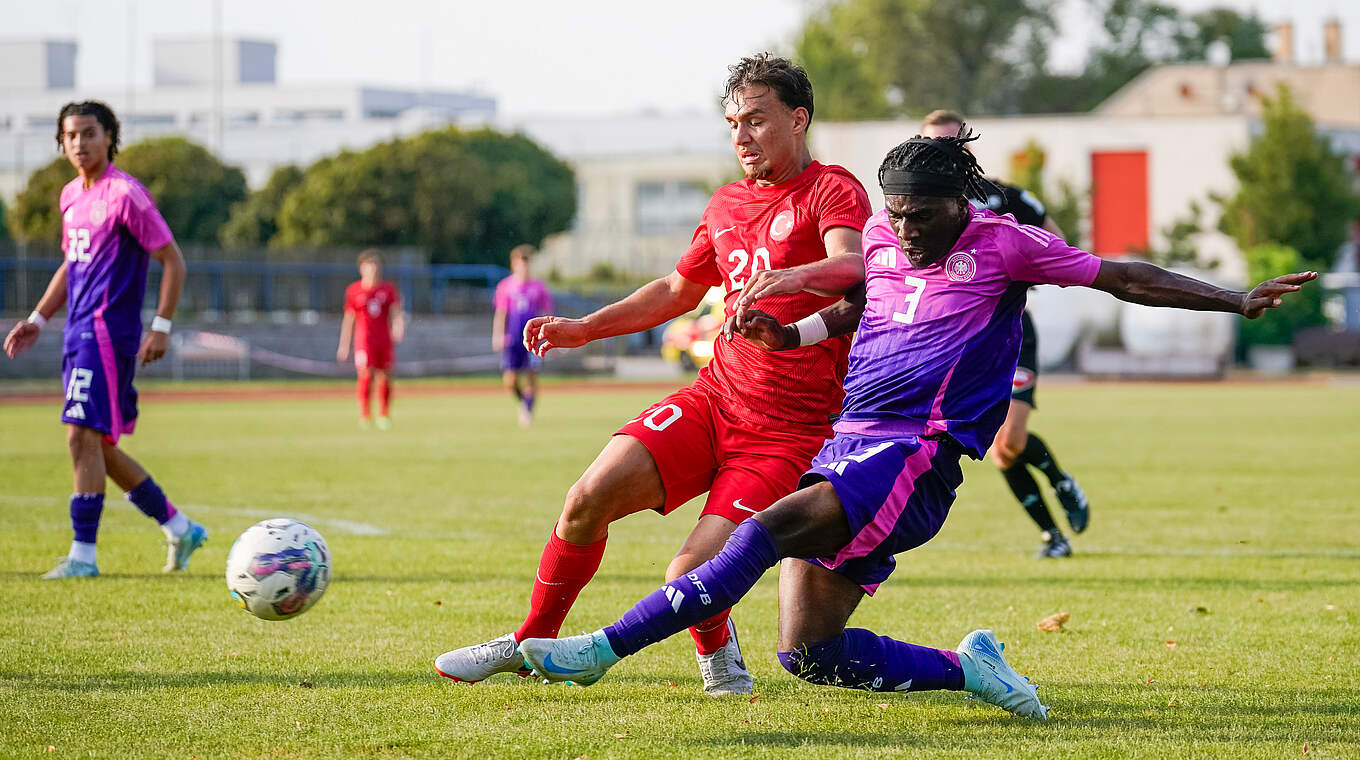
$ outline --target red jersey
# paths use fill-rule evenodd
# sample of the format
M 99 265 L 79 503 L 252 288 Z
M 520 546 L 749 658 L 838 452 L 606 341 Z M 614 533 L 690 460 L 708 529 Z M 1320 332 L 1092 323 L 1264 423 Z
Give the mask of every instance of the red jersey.
M 689 248 L 675 268 L 688 280 L 725 288 L 725 316 L 733 315 L 737 295 L 751 276 L 762 269 L 786 269 L 827 258 L 823 237 L 831 227 L 844 226 L 860 232 L 872 212 L 866 190 L 846 169 L 814 162 L 794 179 L 766 188 L 747 178 L 720 188 L 709 202 Z M 701 371 L 697 383 L 715 394 L 735 415 L 764 425 L 826 427 L 841 409 L 850 335 L 787 351 L 769 352 L 738 338 L 716 340 L 714 359 Z M 800 292 L 763 299 L 756 305 L 783 323 L 798 321 L 841 299 Z
M 345 296 L 345 310 L 355 315 L 354 343 L 356 347 L 372 349 L 389 347 L 392 342 L 390 326 L 390 316 L 392 309 L 399 308 L 400 298 L 397 289 L 388 282 L 380 281 L 371 288 L 366 288 L 361 280 L 348 285 Z

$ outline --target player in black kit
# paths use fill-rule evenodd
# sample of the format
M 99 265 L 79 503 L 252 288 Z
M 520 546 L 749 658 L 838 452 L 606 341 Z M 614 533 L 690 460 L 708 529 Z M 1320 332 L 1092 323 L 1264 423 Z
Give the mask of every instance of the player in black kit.
M 1022 344 L 1012 389 L 1012 397 L 1005 422 L 998 432 L 991 452 L 1007 483 L 1028 514 L 1041 529 L 1043 543 L 1035 558 L 1057 558 L 1070 556 L 1072 552 L 1069 542 L 1059 529 L 1036 481 L 1026 466 L 1034 466 L 1047 477 L 1074 533 L 1084 532 L 1089 520 L 1089 506 L 1086 496 L 1073 477 L 1059 467 L 1044 441 L 1027 429 L 1028 416 L 1035 408 L 1035 388 L 1038 376 L 1037 335 L 1029 313 L 1022 316 Z M 1012 214 L 1018 222 L 1041 227 L 1063 238 L 1063 232 L 1046 213 L 1043 204 L 1031 192 L 992 179 L 993 188 L 986 197 L 970 198 L 970 202 L 999 214 Z M 922 137 L 956 136 L 964 120 L 958 113 L 937 109 L 926 117 L 921 128 Z

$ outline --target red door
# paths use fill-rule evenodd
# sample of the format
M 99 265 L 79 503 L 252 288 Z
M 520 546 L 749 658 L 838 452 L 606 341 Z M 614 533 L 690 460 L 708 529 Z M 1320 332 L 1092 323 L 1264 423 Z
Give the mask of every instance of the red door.
M 1092 176 L 1092 234 L 1093 252 L 1103 255 L 1122 255 L 1132 250 L 1147 250 L 1149 238 L 1147 161 L 1146 151 L 1093 152 L 1091 156 Z

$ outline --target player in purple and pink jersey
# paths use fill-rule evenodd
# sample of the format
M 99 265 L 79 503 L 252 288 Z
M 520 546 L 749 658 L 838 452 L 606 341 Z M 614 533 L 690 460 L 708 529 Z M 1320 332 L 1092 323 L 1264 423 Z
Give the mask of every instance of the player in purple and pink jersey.
M 1237 313 L 1254 319 L 1317 276 L 1312 272 L 1287 275 L 1262 283 L 1248 293 L 1229 291 L 1140 262 L 1105 261 L 1072 247 L 1046 231 L 970 207 L 965 198 L 983 179 L 964 136 L 911 139 L 889 153 L 879 172 L 887 209 L 872 216 L 863 233 L 866 281 L 844 301 L 790 326 L 752 308 L 728 324 L 731 331 L 768 349 L 781 350 L 857 328 L 845 388 L 844 411 L 830 439 L 799 483 L 800 489 L 738 526 L 717 556 L 645 598 L 617 622 L 594 633 L 565 639 L 525 639 L 519 646 L 526 663 L 547 680 L 592 684 L 618 661 L 738 601 L 771 566 L 788 557 L 780 572 L 779 658 L 788 671 L 809 682 L 875 691 L 963 690 L 1014 713 L 1043 720 L 1048 713 L 1032 686 L 1009 666 L 991 630 L 969 632 L 955 651 L 911 644 L 845 625 L 864 595 L 873 593 L 894 569 L 894 555 L 925 543 L 940 530 L 961 481 L 960 456 L 981 459 L 1005 417 L 1020 345 L 1021 317 L 1030 284 L 1088 285 L 1138 304 Z
M 530 277 L 530 259 L 536 251 L 532 245 L 524 244 L 513 248 L 509 255 L 512 274 L 499 282 L 495 290 L 493 300 L 494 312 L 492 342 L 494 350 L 500 352 L 504 385 L 519 402 L 519 424 L 525 427 L 531 424 L 538 387 L 537 379 L 538 357 L 532 355 L 520 339 L 526 326 L 533 318 L 552 314 L 553 300 L 545 284 Z
M 159 360 L 166 351 L 171 321 L 185 278 L 185 263 L 179 248 L 148 192 L 138 181 L 112 164 L 119 145 L 119 124 L 113 112 L 101 102 L 89 101 L 66 104 L 59 113 L 57 142 L 79 173 L 59 195 L 65 258 L 30 317 L 14 326 L 4 341 L 4 351 L 12 358 L 33 345 L 46 321 L 64 305 L 69 307 L 64 331 L 63 381 L 67 398 L 62 416 L 74 470 L 74 492 L 69 505 L 75 535 L 67 557 L 44 578 L 97 576 L 96 537 L 103 508 L 106 477 L 112 479 L 143 513 L 159 522 L 169 542 L 166 572 L 185 569 L 191 554 L 207 540 L 207 530 L 175 508 L 145 469 L 117 447 L 119 436 L 132 433 L 138 416 L 136 391 L 132 383 L 135 366 Z M 163 266 L 158 307 L 149 332 L 142 338 L 141 312 L 150 258 Z

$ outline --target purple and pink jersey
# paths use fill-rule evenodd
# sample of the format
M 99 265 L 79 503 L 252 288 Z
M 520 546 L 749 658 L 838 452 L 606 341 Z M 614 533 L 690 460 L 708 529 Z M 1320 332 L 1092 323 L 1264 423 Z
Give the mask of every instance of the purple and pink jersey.
M 62 234 L 61 247 L 65 254 L 68 295 L 64 346 L 69 352 L 80 339 L 91 337 L 110 345 L 117 354 L 136 354 L 141 336 L 141 312 L 145 292 L 150 251 L 171 243 L 173 236 L 146 189 L 134 177 L 110 164 L 101 178 L 86 190 L 79 176 L 66 185 L 61 192 Z
M 1088 285 L 1095 279 L 1101 260 L 1045 231 L 983 209 L 973 209 L 971 220 L 950 253 L 929 267 L 914 269 L 903 252 L 885 211 L 879 211 L 867 222 L 863 236 L 866 276 L 867 304 L 850 353 L 843 414 L 835 426 L 836 433 L 894 437 L 949 435 L 972 456 L 979 459 L 991 443 L 1005 417 L 1021 339 L 1021 320 L 1028 287 L 1034 284 Z
M 505 312 L 507 345 L 513 342 L 522 340 L 525 325 L 534 317 L 550 314 L 553 308 L 552 297 L 544 283 L 533 279 L 523 280 L 512 275 L 501 280 L 496 287 L 493 299 L 494 308 Z

